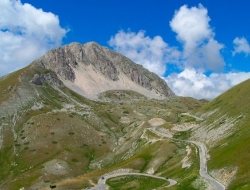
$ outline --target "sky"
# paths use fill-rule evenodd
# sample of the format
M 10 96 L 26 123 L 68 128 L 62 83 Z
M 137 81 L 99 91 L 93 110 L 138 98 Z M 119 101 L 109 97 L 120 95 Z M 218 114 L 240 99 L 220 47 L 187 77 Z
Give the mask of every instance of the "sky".
M 159 0 L 90 0 L 72 1 L 66 0 L 54 1 L 44 0 L 40 1 L 34 0 L 0 0 L 0 77 L 28 65 L 51 49 L 74 42 L 85 43 L 94 41 L 113 50 L 121 53 L 140 65 L 157 74 L 166 81 L 169 87 L 179 96 L 188 96 L 200 99 L 204 98 L 210 100 L 237 84 L 250 78 L 250 25 L 248 20 L 250 19 L 250 0 L 222 0 L 218 1 L 204 0 L 177 0 L 173 1 Z

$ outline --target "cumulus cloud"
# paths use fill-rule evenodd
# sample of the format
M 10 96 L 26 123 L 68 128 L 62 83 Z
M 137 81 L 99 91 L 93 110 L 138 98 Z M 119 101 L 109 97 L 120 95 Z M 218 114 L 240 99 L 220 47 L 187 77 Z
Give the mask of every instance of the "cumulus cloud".
M 185 67 L 194 67 L 200 69 L 206 70 L 217 71 L 222 70 L 224 66 L 224 61 L 222 56 L 220 52 L 223 47 L 223 45 L 217 42 L 214 38 L 215 35 L 209 24 L 210 18 L 209 18 L 207 9 L 200 4 L 198 7 L 194 7 L 188 8 L 187 5 L 182 6 L 179 10 L 175 11 L 175 14 L 170 22 L 170 26 L 177 35 L 177 40 L 182 43 L 183 47 L 183 57 L 185 61 L 183 63 Z
M 183 96 L 190 96 L 200 99 L 205 98 L 210 100 L 237 84 L 249 78 L 250 78 L 250 72 L 237 72 L 221 73 L 225 64 L 221 51 L 225 47 L 215 39 L 215 33 L 209 24 L 210 20 L 207 9 L 200 4 L 198 7 L 189 7 L 185 5 L 175 12 L 173 17 L 169 24 L 172 30 L 176 33 L 176 37 L 182 47 L 181 51 L 174 47 L 170 47 L 159 35 L 152 38 L 145 36 L 145 31 L 140 31 L 137 33 L 129 31 L 119 31 L 116 35 L 111 37 L 110 41 L 108 42 L 111 47 L 138 63 L 142 64 L 146 68 L 162 77 L 167 68 L 168 64 L 175 64 L 182 72 L 168 75 L 165 79 L 170 88 L 178 95 Z M 234 54 L 242 52 L 249 54 L 250 50 L 249 45 L 245 38 L 237 38 L 234 40 L 235 48 Z M 208 76 L 206 75 L 207 71 L 213 72 Z
M 247 56 L 250 55 L 250 47 L 248 42 L 243 36 L 242 38 L 236 37 L 233 41 L 234 45 L 234 49 L 233 54 L 234 55 L 238 53 L 243 53 L 247 55 Z
M 127 32 L 121 30 L 114 36 L 112 36 L 108 43 L 112 47 L 117 51 L 128 57 L 135 62 L 142 65 L 149 70 L 161 76 L 165 73 L 166 69 L 166 63 L 176 63 L 180 56 L 180 52 L 174 47 L 169 47 L 167 43 L 159 36 L 156 36 L 152 38 L 148 37 L 150 36 L 145 36 L 145 31 L 140 31 L 137 33 L 129 31 Z
M 173 91 L 178 95 L 183 96 L 189 96 L 194 97 L 198 99 L 200 99 L 204 98 L 210 100 L 227 90 L 233 86 L 249 78 L 250 78 L 250 72 L 241 72 L 219 73 L 213 73 L 208 76 L 207 76 L 201 72 L 196 70 L 192 68 L 185 68 L 181 73 L 177 74 L 172 74 L 166 77 L 165 79 L 168 84 Z
M 49 12 L 45 12 L 41 9 L 38 9 L 27 3 L 22 4 L 20 0 L 1 0 L 0 3 L 0 71 L 0 75 L 2 75 L 20 68 L 28 64 L 35 59 L 42 55 L 47 51 L 52 48 L 59 46 L 61 43 L 63 38 L 67 32 L 65 29 L 61 28 L 59 22 L 59 18 L 54 14 Z
M 189 8 L 185 5 L 176 11 L 170 23 L 170 27 L 177 35 L 177 39 L 183 47 L 183 51 L 181 52 L 175 47 L 170 47 L 159 35 L 152 38 L 145 36 L 145 31 L 140 31 L 137 33 L 129 31 L 127 32 L 123 31 L 119 31 L 116 35 L 111 37 L 109 44 L 112 47 L 117 51 L 121 53 L 150 70 L 161 76 L 165 73 L 166 68 L 166 64 L 173 63 L 177 65 L 181 69 L 188 67 L 194 68 L 205 71 L 209 70 L 212 71 L 222 71 L 225 65 L 223 57 L 220 52 L 224 46 L 213 38 L 215 35 L 209 23 L 210 20 L 207 9 L 200 4 L 198 7 L 193 7 Z

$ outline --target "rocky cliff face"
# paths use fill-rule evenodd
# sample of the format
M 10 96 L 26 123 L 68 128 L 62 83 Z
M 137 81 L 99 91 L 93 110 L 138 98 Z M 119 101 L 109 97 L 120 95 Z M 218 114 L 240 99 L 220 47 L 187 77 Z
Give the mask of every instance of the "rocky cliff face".
M 93 93 L 97 94 L 106 90 L 125 89 L 129 89 L 131 82 L 134 83 L 130 89 L 135 91 L 138 87 L 138 92 L 142 93 L 142 91 L 147 94 L 145 89 L 156 94 L 156 96 L 149 96 L 152 97 L 157 98 L 161 96 L 161 98 L 169 98 L 175 95 L 174 94 L 164 81 L 160 77 L 144 68 L 140 65 L 136 64 L 126 57 L 107 48 L 101 46 L 93 42 L 82 45 L 78 43 L 73 43 L 50 51 L 38 60 L 38 64 L 47 69 L 54 71 L 65 83 L 69 84 L 69 80 L 72 84 L 67 86 L 77 86 L 78 89 L 82 89 L 84 95 L 91 95 L 87 93 L 92 91 L 90 88 L 95 88 Z M 105 84 L 99 83 L 96 78 L 101 75 L 100 82 L 105 80 Z M 91 72 L 97 73 L 95 77 Z M 84 89 L 84 88 L 89 85 L 89 89 Z M 145 90 L 140 90 L 141 86 Z M 101 88 L 97 87 L 101 85 Z M 81 81 L 78 79 L 81 78 Z

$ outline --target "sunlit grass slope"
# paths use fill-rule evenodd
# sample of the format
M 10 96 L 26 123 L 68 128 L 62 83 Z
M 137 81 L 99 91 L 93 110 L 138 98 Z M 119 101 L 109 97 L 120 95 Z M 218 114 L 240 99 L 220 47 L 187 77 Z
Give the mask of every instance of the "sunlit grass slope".
M 237 85 L 219 96 L 212 101 L 208 103 L 198 110 L 199 114 L 209 113 L 214 113 L 206 118 L 205 123 L 208 125 L 215 121 L 219 120 L 214 126 L 214 128 L 218 127 L 221 125 L 225 125 L 227 118 L 234 118 L 234 124 L 232 128 L 232 133 L 227 137 L 219 141 L 215 147 L 210 150 L 211 159 L 208 163 L 209 168 L 212 169 L 227 167 L 238 168 L 235 180 L 234 178 L 227 189 L 250 189 L 250 125 L 250 79 L 240 84 Z M 216 113 L 212 111 L 217 110 Z

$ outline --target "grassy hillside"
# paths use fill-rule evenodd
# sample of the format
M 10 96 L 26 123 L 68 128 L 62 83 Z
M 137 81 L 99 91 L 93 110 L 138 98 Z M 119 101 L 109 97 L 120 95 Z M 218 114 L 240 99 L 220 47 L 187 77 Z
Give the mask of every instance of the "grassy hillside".
M 232 179 L 229 179 L 230 184 L 228 189 L 250 189 L 250 150 L 250 108 L 250 80 L 248 80 L 238 85 L 237 85 L 226 92 L 222 94 L 212 101 L 208 103 L 198 110 L 197 114 L 205 118 L 201 125 L 204 131 L 215 131 L 218 138 L 214 138 L 216 143 L 212 143 L 210 139 L 202 139 L 209 145 L 211 145 L 211 149 L 209 152 L 211 159 L 208 163 L 209 170 L 216 170 L 220 169 L 222 179 L 236 172 Z

